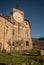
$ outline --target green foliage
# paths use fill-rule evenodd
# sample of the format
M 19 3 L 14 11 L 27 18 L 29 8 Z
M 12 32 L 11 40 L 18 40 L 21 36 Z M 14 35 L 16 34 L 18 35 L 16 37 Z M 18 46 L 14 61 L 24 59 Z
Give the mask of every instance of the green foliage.
M 38 53 L 34 51 L 30 50 L 31 51 L 27 50 L 29 51 L 22 51 L 22 55 L 23 53 L 26 54 L 24 53 L 29 53 L 29 54 L 34 56 L 38 55 Z
M 0 53 L 0 62 L 3 62 L 7 64 L 20 64 L 21 65 L 22 63 L 29 62 L 32 60 L 33 60 L 37 57 L 35 56 L 24 56 L 20 54 L 27 52 L 25 51 L 26 52 L 22 51 L 15 51 L 17 50 L 9 52 Z M 31 51 L 30 53 L 32 53 Z M 28 52 L 29 52 L 29 51 L 28 50 Z M 33 53 L 34 53 L 34 52 L 33 51 Z
M 9 53 L 15 56 L 20 56 L 20 51 L 18 51 L 14 50 L 16 51 L 12 51 Z
M 41 63 L 39 62 L 34 62 L 34 64 L 32 65 L 41 65 Z

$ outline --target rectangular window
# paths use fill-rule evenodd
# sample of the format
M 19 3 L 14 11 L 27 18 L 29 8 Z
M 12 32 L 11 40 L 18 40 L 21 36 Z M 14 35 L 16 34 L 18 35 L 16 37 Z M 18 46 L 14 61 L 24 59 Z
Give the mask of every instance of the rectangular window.
M 13 42 L 13 46 L 15 46 L 15 42 Z
M 26 32 L 27 37 L 28 36 L 28 32 Z
M 13 28 L 12 30 L 12 35 L 16 34 L 15 33 L 15 30 Z
M 8 34 L 8 26 L 6 26 L 6 34 Z
M 26 42 L 26 46 L 29 46 L 29 42 L 27 40 Z
M 0 43 L 0 50 L 1 52 L 2 44 L 2 43 Z

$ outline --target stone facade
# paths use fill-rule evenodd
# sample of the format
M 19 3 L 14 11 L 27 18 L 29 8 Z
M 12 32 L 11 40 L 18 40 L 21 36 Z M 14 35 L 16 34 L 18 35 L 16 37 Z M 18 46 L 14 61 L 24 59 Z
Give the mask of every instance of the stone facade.
M 0 14 L 0 51 L 3 51 L 1 50 L 6 49 L 6 51 L 15 50 L 28 50 L 33 48 L 32 43 L 30 31 L 30 21 L 26 19 L 24 19 L 24 12 L 20 10 L 16 9 L 13 9 L 12 13 L 8 16 L 3 16 L 5 15 Z M 20 12 L 18 13 L 22 14 L 23 18 L 23 21 L 19 23 L 19 22 L 16 21 L 13 17 L 13 15 L 15 11 Z

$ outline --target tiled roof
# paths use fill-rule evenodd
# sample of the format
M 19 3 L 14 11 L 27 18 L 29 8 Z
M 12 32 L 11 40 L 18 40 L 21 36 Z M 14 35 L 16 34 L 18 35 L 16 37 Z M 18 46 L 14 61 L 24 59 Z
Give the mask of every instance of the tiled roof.
M 9 16 L 5 16 L 0 14 L 0 17 L 2 17 L 9 21 L 9 22 L 13 24 L 11 21 Z

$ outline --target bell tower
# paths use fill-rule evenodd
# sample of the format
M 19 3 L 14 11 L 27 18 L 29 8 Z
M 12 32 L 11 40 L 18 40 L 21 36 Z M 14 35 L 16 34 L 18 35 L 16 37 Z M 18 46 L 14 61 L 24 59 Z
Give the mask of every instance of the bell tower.
M 16 5 L 16 9 L 19 9 L 19 2 L 17 0 Z

